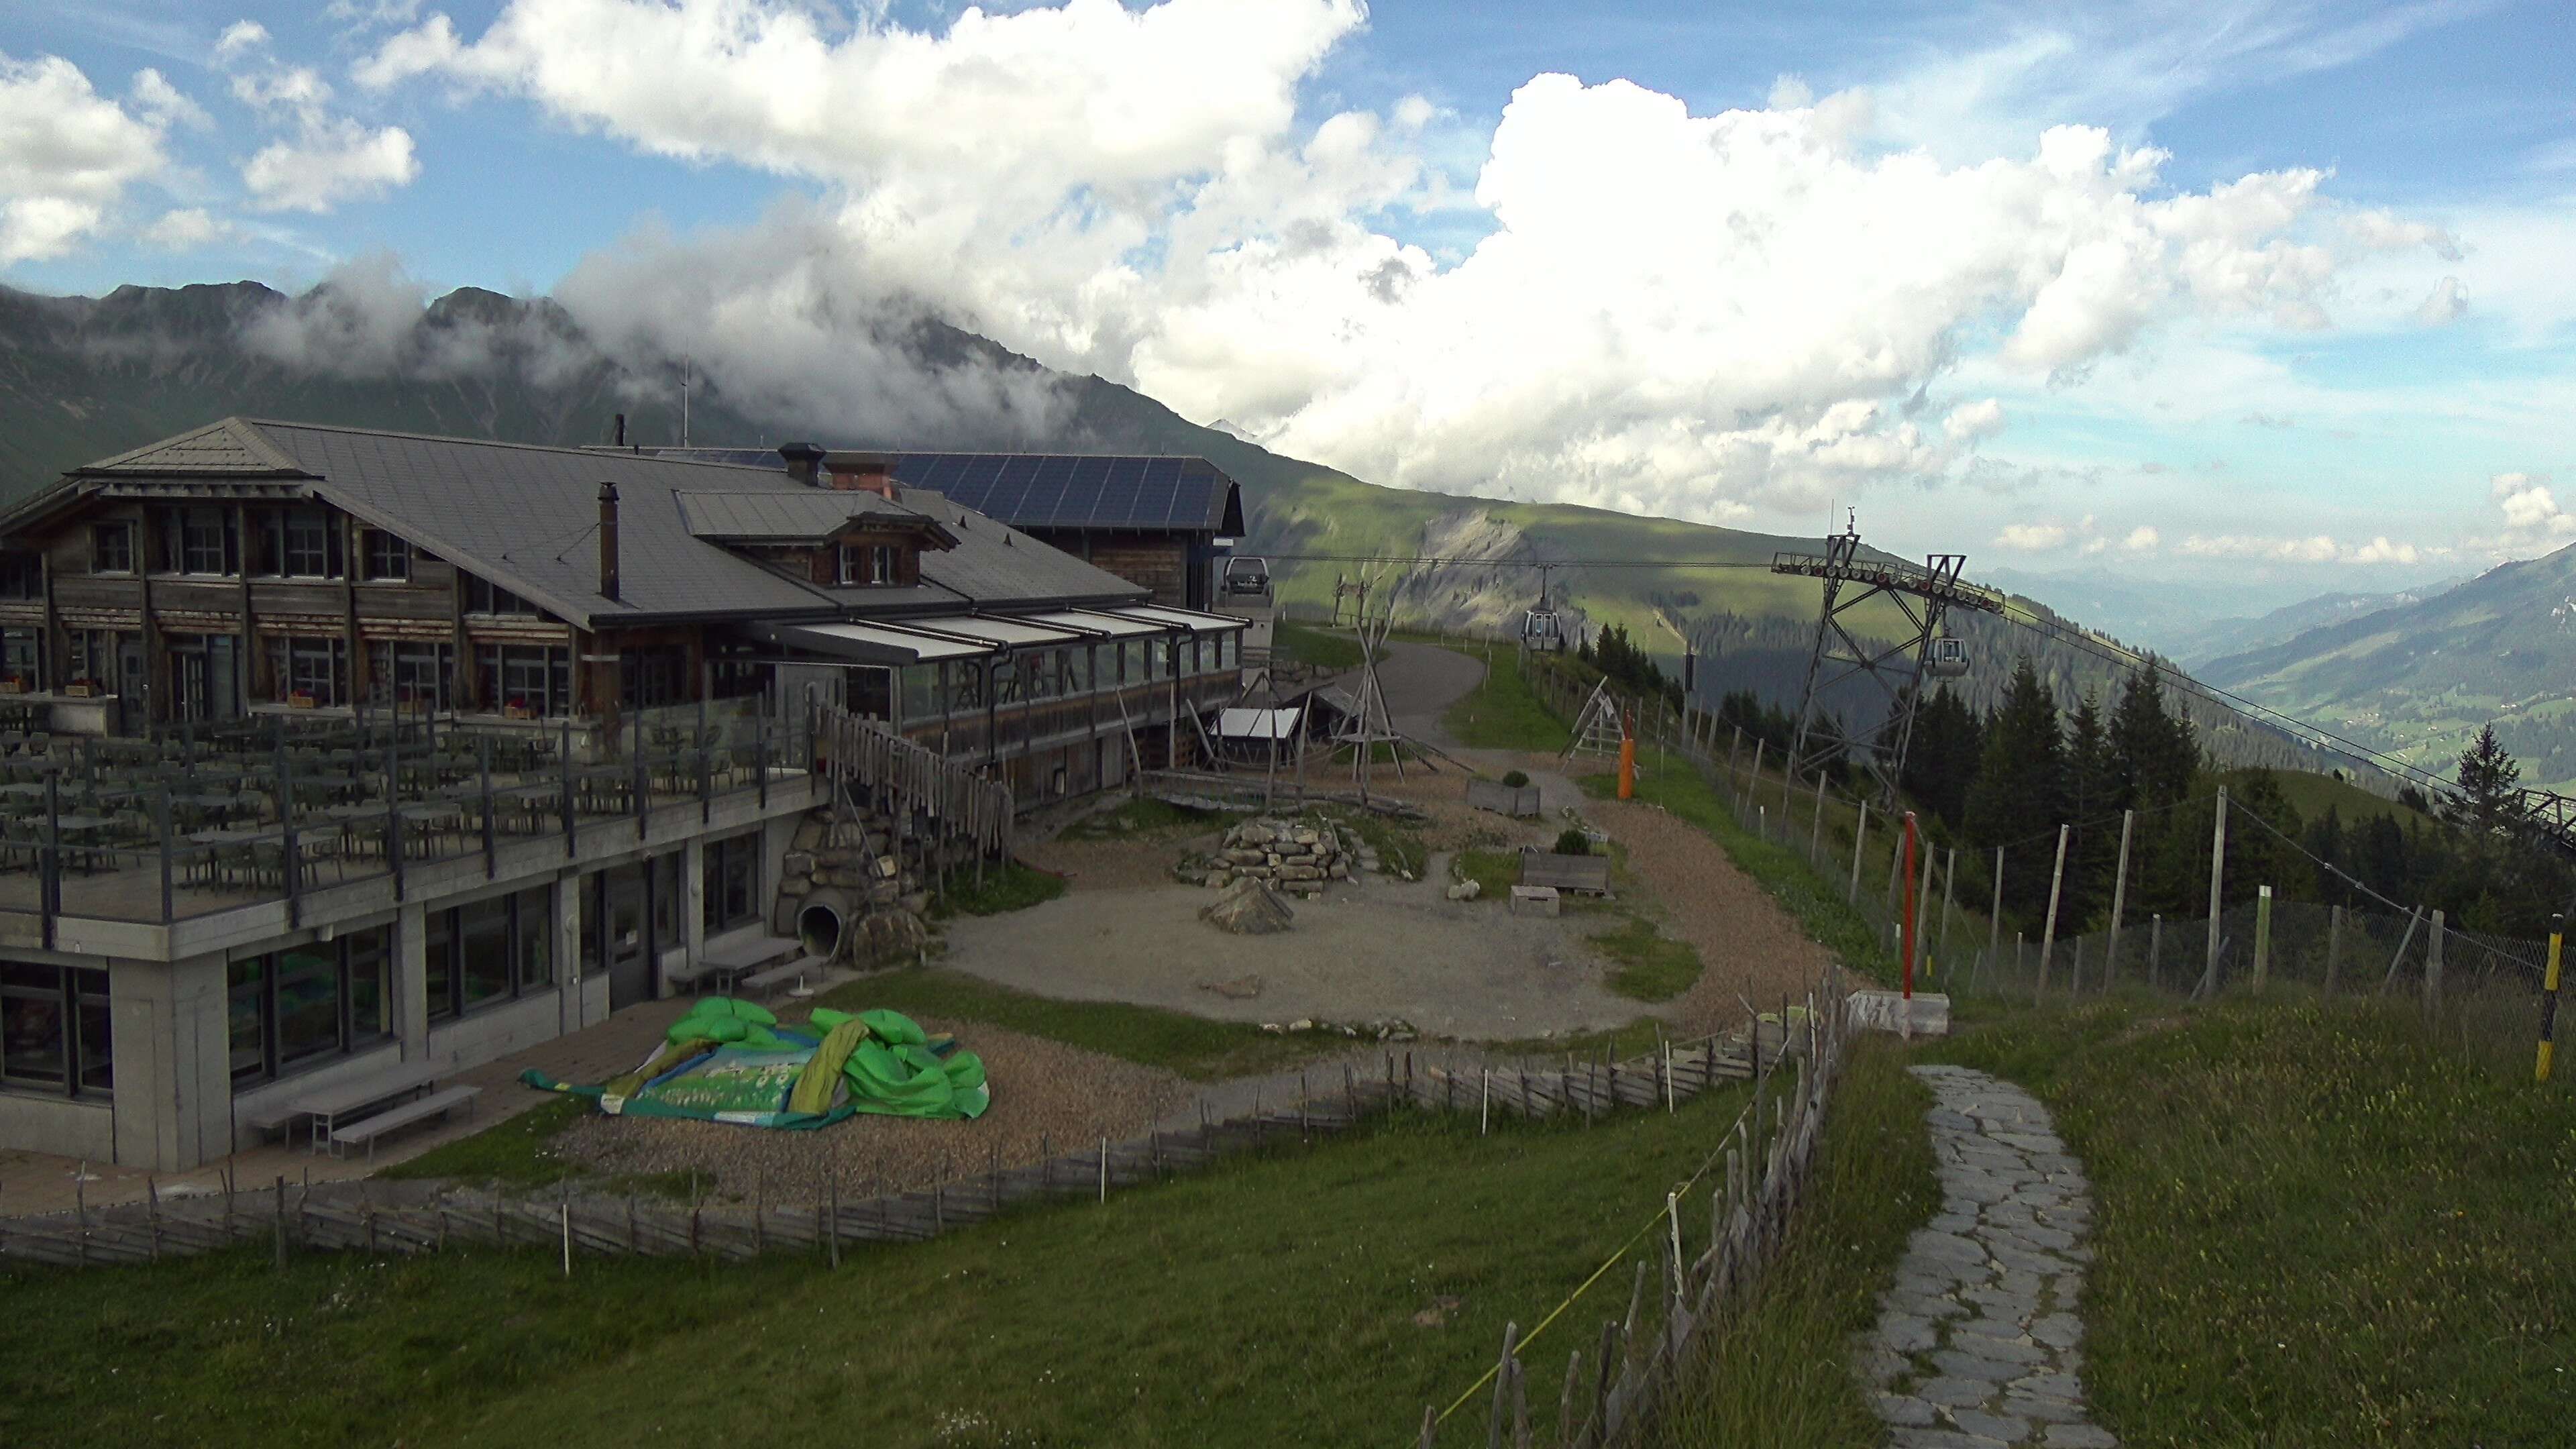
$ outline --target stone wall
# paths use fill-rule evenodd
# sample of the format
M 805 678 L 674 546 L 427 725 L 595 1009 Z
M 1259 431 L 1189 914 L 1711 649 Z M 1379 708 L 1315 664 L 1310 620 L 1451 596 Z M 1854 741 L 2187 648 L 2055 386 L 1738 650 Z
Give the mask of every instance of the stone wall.
M 772 919 L 774 933 L 793 936 L 804 899 L 817 890 L 836 889 L 852 894 L 865 913 L 852 936 L 856 964 L 885 965 L 911 961 L 930 937 L 926 921 L 934 872 L 942 865 L 972 869 L 972 846 L 960 841 L 941 845 L 901 838 L 893 820 L 860 803 L 846 817 L 829 805 L 816 808 L 800 819 L 783 860 Z
M 1319 894 L 1331 880 L 1348 880 L 1360 847 L 1356 838 L 1332 822 L 1311 818 L 1256 817 L 1234 826 L 1214 853 L 1184 862 L 1178 871 L 1181 880 L 1220 889 L 1243 877 L 1261 880 L 1280 890 L 1305 895 Z

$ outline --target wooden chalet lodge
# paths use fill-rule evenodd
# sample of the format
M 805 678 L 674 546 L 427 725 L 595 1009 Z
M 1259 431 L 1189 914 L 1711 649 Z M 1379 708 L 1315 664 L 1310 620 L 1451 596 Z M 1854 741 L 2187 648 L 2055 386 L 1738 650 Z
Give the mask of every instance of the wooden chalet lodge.
M 1108 786 L 1195 754 L 1203 714 L 1238 699 L 1242 620 L 1193 608 L 1210 597 L 1219 532 L 1242 526 L 1235 485 L 1197 460 L 1061 460 L 1014 508 L 1114 525 L 1039 536 L 906 475 L 961 478 L 983 497 L 1011 467 L 792 446 L 742 459 L 519 445 L 232 417 L 85 467 L 0 513 L 0 1145 L 175 1169 L 245 1146 L 295 1102 L 485 1061 L 668 991 L 718 953 L 764 934 L 795 822 L 826 798 L 813 741 L 856 717 L 999 785 L 1020 808 Z M 1085 509 L 1083 486 L 1117 493 Z

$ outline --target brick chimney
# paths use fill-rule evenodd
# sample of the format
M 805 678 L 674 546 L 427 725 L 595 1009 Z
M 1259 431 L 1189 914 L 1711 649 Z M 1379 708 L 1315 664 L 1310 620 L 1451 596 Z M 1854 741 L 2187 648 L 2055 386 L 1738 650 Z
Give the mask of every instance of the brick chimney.
M 809 442 L 791 442 L 781 445 L 777 450 L 784 460 L 786 473 L 793 479 L 806 487 L 819 485 L 818 468 L 826 456 L 826 451 Z
M 599 520 L 598 532 L 599 544 L 599 593 L 610 600 L 618 600 L 620 596 L 619 515 L 618 492 L 613 482 L 602 481 L 598 490 Z
M 884 453 L 852 451 L 834 451 L 825 456 L 823 465 L 829 486 L 835 490 L 872 492 L 891 501 L 896 499 L 897 493 L 891 474 L 892 457 Z

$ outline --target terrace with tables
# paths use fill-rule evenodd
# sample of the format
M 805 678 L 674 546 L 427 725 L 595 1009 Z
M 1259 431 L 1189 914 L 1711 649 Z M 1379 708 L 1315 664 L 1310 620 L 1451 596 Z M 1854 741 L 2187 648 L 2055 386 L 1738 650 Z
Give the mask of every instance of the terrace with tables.
M 699 825 L 721 800 L 801 785 L 810 777 L 810 721 L 739 708 L 649 711 L 612 733 L 563 721 L 554 730 L 490 729 L 436 717 L 306 720 L 272 714 L 226 724 L 167 728 L 146 739 L 53 735 L 0 721 L 0 921 L 49 948 L 61 918 L 167 925 L 249 906 L 285 902 L 290 926 L 304 897 L 350 883 L 390 880 L 398 896 L 407 875 L 480 856 L 494 870 L 501 852 L 538 838 L 561 838 L 570 857 L 586 831 L 652 832 L 656 815 L 695 806 Z

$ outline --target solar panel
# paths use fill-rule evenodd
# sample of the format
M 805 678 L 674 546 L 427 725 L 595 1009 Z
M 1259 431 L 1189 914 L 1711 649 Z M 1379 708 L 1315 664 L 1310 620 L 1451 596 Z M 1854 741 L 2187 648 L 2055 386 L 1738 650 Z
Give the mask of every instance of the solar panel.
M 1203 459 L 1162 456 L 907 453 L 899 456 L 893 471 L 899 483 L 938 492 L 965 506 L 1022 528 L 1201 529 L 1217 526 L 1216 509 L 1228 480 Z

